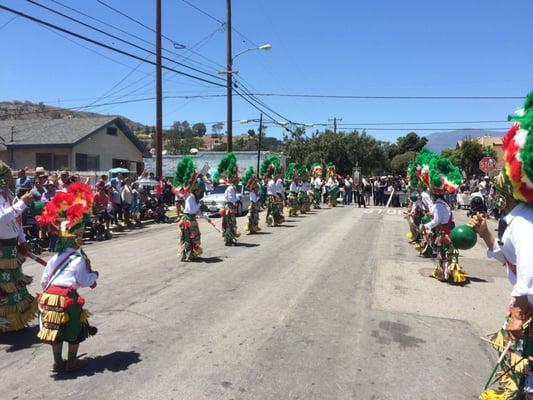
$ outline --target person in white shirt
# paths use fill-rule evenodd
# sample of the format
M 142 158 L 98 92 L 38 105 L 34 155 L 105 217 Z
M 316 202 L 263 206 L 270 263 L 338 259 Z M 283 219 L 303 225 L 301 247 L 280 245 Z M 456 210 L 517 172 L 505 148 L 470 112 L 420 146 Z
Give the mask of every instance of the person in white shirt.
M 486 222 L 486 218 L 480 213 L 473 215 L 469 222 L 486 244 L 488 257 L 496 260 L 506 268 L 507 275 L 512 287 L 510 295 L 511 302 L 508 308 L 508 316 L 503 326 L 493 340 L 499 353 L 510 346 L 507 356 L 502 358 L 500 375 L 513 368 L 513 379 L 501 383 L 506 392 L 516 394 L 517 398 L 525 398 L 530 396 L 533 373 L 527 361 L 533 356 L 530 346 L 527 345 L 532 335 L 531 320 L 533 313 L 533 102 L 533 91 L 528 95 L 523 109 L 518 110 L 510 119 L 515 122 L 503 138 L 503 158 L 506 162 L 495 182 L 496 196 L 496 205 L 506 214 L 504 218 L 506 226 L 500 241 L 494 237 Z M 488 390 L 480 396 L 496 393 L 500 395 L 501 391 Z M 518 363 L 524 367 L 514 369 Z M 494 394 L 491 398 L 497 398 Z
M 290 182 L 289 189 L 289 193 L 287 199 L 287 206 L 289 213 L 289 217 L 296 216 L 299 210 L 298 195 L 299 187 L 299 183 L 297 179 L 297 167 L 295 163 L 290 163 L 287 168 L 285 174 L 285 179 Z M 284 193 L 284 187 L 283 189 L 283 195 Z M 280 191 L 278 188 L 278 194 Z
M 320 209 L 321 197 L 322 191 L 322 187 L 323 183 L 321 178 L 323 171 L 321 163 L 313 163 L 311 166 L 311 172 L 313 177 L 311 183 L 313 194 L 313 209 Z
M 428 214 L 432 213 L 434 203 L 429 190 L 427 188 L 421 192 L 421 198 L 422 202 L 424 205 L 425 213 Z
M 201 193 L 201 189 L 198 184 L 198 174 L 195 170 L 194 164 L 190 156 L 185 156 L 176 167 L 176 172 L 173 181 L 174 191 L 175 195 L 183 199 L 184 204 L 183 209 L 178 218 L 178 226 L 180 229 L 180 245 L 181 261 L 188 262 L 193 260 L 201 256 L 203 252 L 201 244 L 201 235 L 197 219 L 197 216 L 202 214 L 202 210 L 199 204 L 199 200 Z
M 328 166 L 328 180 L 326 184 L 328 197 L 328 205 L 331 207 L 336 207 L 337 203 L 337 199 L 339 195 L 340 191 L 336 175 L 336 170 L 334 165 L 330 163 Z
M 309 173 L 306 167 L 304 165 L 305 170 L 301 174 L 301 183 L 299 189 L 299 200 L 301 213 L 304 214 L 310 211 L 311 200 L 312 192 L 310 192 Z
M 278 226 L 284 222 L 284 218 L 282 214 L 283 203 L 279 200 L 276 182 L 275 178 L 278 176 L 280 168 L 280 159 L 276 156 L 271 156 L 263 161 L 261 165 L 260 171 L 264 178 L 264 181 L 267 182 L 266 189 L 267 196 L 266 201 L 267 212 L 266 213 L 266 220 L 267 226 Z
M 47 203 L 38 221 L 42 226 L 50 226 L 58 231 L 58 241 L 56 245 L 57 254 L 50 259 L 45 268 L 40 282 L 43 293 L 39 295 L 40 323 L 40 330 L 37 336 L 44 342 L 51 345 L 54 361 L 52 369 L 56 373 L 64 370 L 71 371 L 84 367 L 85 363 L 77 358 L 79 344 L 96 333 L 97 329 L 89 325 L 87 312 L 82 308 L 86 300 L 78 294 L 78 289 L 86 287 L 95 288 L 99 273 L 92 270 L 90 261 L 81 248 L 85 220 L 91 214 L 93 197 L 90 186 L 82 183 L 69 184 L 66 195 L 59 194 Z M 62 356 L 63 342 L 68 342 L 68 357 L 66 363 Z M 78 213 L 69 216 L 64 210 L 76 206 Z
M 12 173 L 6 164 L 0 161 L 0 251 L 2 255 L 0 262 L 0 333 L 22 330 L 35 316 L 37 305 L 35 298 L 29 293 L 26 287 L 32 282 L 32 278 L 22 273 L 22 264 L 29 253 L 21 222 L 22 214 L 33 202 L 33 195 L 29 191 L 20 197 L 18 202 L 14 204 L 14 195 L 9 189 L 13 183 Z
M 232 246 L 237 244 L 237 239 L 240 235 L 237 229 L 237 224 L 236 215 L 238 211 L 237 207 L 238 200 L 235 186 L 238 182 L 238 174 L 237 161 L 234 153 L 229 153 L 220 161 L 218 168 L 218 174 L 225 174 L 225 180 L 227 187 L 224 194 L 225 206 L 221 214 L 222 218 L 222 227 L 224 242 L 226 246 Z
M 253 167 L 250 166 L 245 173 L 242 178 L 241 183 L 249 191 L 250 199 L 250 204 L 248 210 L 248 222 L 244 229 L 246 231 L 250 234 L 254 234 L 260 231 L 259 222 L 260 195 L 259 193 L 260 187 L 257 178 L 254 174 Z

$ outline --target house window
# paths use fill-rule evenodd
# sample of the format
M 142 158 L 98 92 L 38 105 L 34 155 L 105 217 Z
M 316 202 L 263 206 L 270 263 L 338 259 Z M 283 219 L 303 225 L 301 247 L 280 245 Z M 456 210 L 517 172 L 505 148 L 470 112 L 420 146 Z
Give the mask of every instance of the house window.
M 115 168 L 124 168 L 129 169 L 130 163 L 128 160 L 116 159 L 112 159 L 112 167 Z
M 91 155 L 80 153 L 76 153 L 76 171 L 99 171 L 100 166 L 99 165 L 100 158 L 99 155 Z
M 40 153 L 36 153 L 36 166 L 42 166 L 46 170 L 58 170 L 65 169 L 69 168 L 68 158 L 67 154 Z
M 113 127 L 107 127 L 107 134 L 110 135 L 117 136 L 117 128 Z

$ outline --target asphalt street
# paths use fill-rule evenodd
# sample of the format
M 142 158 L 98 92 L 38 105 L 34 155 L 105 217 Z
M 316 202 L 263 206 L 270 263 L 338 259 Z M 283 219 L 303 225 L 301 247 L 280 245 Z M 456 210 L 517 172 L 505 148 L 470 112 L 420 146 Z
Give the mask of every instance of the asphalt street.
M 85 248 L 100 276 L 97 289 L 82 289 L 87 308 L 94 313 L 91 322 L 99 328 L 99 334 L 82 344 L 79 351 L 92 360 L 87 368 L 75 374 L 51 374 L 51 348 L 35 339 L 36 326 L 15 334 L 0 335 L 0 399 L 36 399 L 273 399 L 475 399 L 479 395 L 496 357 L 478 337 L 497 330 L 503 320 L 509 290 L 504 271 L 498 264 L 486 261 L 482 245 L 462 255 L 462 264 L 474 280 L 466 287 L 452 287 L 429 278 L 433 265 L 432 261 L 418 258 L 404 236 L 408 225 L 397 210 L 339 207 L 289 219 L 282 227 L 266 228 L 262 212 L 262 234 L 240 237 L 238 247 L 225 247 L 219 234 L 203 220 L 200 224 L 205 257 L 201 262 L 181 263 L 177 254 L 178 225 L 153 225 L 107 242 L 89 244 Z M 27 262 L 25 272 L 40 278 L 40 266 Z M 36 282 L 30 288 L 37 293 Z M 459 211 L 459 222 L 465 218 Z M 240 227 L 246 221 L 239 217 Z

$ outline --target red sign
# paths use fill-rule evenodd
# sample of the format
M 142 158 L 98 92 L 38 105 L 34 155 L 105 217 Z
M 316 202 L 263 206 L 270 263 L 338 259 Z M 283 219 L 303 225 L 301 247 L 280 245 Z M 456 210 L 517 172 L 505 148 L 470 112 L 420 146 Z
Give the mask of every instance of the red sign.
M 496 164 L 497 164 L 496 160 L 493 158 L 486 156 L 481 159 L 479 163 L 479 169 L 487 174 L 493 171 L 497 168 Z

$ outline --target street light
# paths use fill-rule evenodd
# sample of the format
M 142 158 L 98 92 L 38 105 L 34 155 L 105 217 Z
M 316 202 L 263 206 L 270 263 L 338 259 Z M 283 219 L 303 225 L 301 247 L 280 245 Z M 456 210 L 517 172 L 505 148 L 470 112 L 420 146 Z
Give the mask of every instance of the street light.
M 227 75 L 227 150 L 228 152 L 232 151 L 232 117 L 233 119 L 232 106 L 233 82 L 232 75 L 239 72 L 233 70 L 233 61 L 241 55 L 247 52 L 259 50 L 269 51 L 273 47 L 269 44 L 265 44 L 252 48 L 245 49 L 233 56 L 231 53 L 231 22 L 226 27 L 228 36 L 227 55 L 227 70 L 220 72 Z M 228 0 L 228 21 L 230 21 L 231 16 L 230 0 Z

